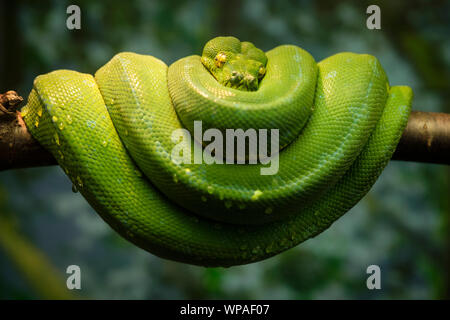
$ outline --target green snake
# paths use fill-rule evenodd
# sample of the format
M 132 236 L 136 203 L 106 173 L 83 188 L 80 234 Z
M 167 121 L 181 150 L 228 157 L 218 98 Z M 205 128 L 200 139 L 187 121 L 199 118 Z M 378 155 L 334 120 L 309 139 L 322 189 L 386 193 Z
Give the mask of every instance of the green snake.
M 281 45 L 265 53 L 248 42 L 242 42 L 233 37 L 216 37 L 205 45 L 202 56 L 195 55 L 183 58 L 168 66 L 156 57 L 126 52 L 117 54 L 93 76 L 69 70 L 57 70 L 36 78 L 26 106 L 20 112 L 30 132 L 55 158 L 79 191 L 102 218 L 122 236 L 138 246 L 160 257 L 202 266 L 229 266 L 250 263 L 276 255 L 320 233 L 351 208 L 367 193 L 390 159 L 408 120 L 412 99 L 412 90 L 405 86 L 389 86 L 387 77 L 378 60 L 370 55 L 345 52 L 330 56 L 317 64 L 308 52 L 294 45 Z M 195 121 L 200 121 L 211 142 L 232 129 L 245 131 L 267 129 L 278 134 L 278 142 L 266 147 L 266 157 L 251 163 L 250 138 L 245 141 L 245 158 L 228 162 L 218 148 L 202 161 L 181 162 L 174 159 L 174 147 L 181 147 L 180 155 L 202 160 L 202 150 L 212 147 L 195 133 Z M 277 170 L 269 174 L 262 173 L 268 168 L 268 159 L 278 160 Z

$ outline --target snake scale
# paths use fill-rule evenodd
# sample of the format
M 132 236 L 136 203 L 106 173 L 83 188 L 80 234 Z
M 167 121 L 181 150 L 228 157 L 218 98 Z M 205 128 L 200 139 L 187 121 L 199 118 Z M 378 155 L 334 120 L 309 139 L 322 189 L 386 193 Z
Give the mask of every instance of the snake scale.
M 309 53 L 294 45 L 281 45 L 265 53 L 248 42 L 242 42 L 233 37 L 217 37 L 206 43 L 201 57 L 196 55 L 183 58 L 168 66 L 156 57 L 126 52 L 117 54 L 93 76 L 69 70 L 57 70 L 36 78 L 26 106 L 22 107 L 21 113 L 29 131 L 55 158 L 79 191 L 106 222 L 121 235 L 138 246 L 160 257 L 202 266 L 231 266 L 263 260 L 286 250 L 320 233 L 351 208 L 367 193 L 391 157 L 406 125 L 411 108 L 412 90 L 405 86 L 389 86 L 385 72 L 376 58 L 368 54 L 339 53 L 317 63 Z M 181 155 L 195 157 L 206 148 L 194 133 L 196 121 L 201 121 L 203 129 L 226 134 L 228 129 L 278 129 L 279 147 L 265 157 L 278 157 L 278 168 L 274 174 L 262 174 L 268 162 L 250 163 L 247 148 L 244 162 L 230 163 L 219 160 L 225 156 L 218 153 L 200 163 L 173 161 L 173 150 L 177 144 L 183 146 Z M 173 132 L 193 134 L 177 136 Z

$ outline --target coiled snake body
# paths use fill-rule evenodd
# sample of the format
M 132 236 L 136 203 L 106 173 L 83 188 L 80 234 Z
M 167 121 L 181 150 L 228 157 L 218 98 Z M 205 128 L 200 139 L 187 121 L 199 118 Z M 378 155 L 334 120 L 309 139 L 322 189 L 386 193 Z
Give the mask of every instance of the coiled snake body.
M 167 67 L 165 63 L 151 56 L 131 53 L 120 53 L 96 72 L 95 77 L 73 71 L 59 70 L 37 77 L 22 115 L 31 134 L 52 153 L 78 190 L 109 225 L 127 239 L 142 248 L 161 257 L 203 266 L 230 266 L 258 261 L 282 252 L 321 232 L 358 202 L 368 191 L 390 159 L 407 121 L 410 111 L 412 92 L 408 86 L 390 86 L 384 72 L 376 57 L 342 52 L 317 63 L 309 53 L 293 45 L 278 46 L 265 54 L 250 43 L 231 37 L 219 37 L 207 42 L 202 55 L 186 57 Z M 218 161 L 207 163 L 180 163 L 172 160 L 172 150 L 177 143 L 172 134 L 183 127 L 193 133 L 194 121 L 202 120 L 203 130 L 214 129 L 224 133 L 228 129 L 279 129 L 279 168 L 275 174 L 261 174 L 265 164 L 228 164 Z M 183 140 L 195 159 L 195 137 Z

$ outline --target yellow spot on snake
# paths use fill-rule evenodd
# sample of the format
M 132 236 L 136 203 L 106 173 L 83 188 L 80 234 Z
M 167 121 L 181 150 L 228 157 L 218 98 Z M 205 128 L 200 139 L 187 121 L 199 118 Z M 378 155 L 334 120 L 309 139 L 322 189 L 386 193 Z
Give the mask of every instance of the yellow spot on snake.
M 259 72 L 259 76 L 263 76 L 264 75 L 266 71 L 265 67 L 261 66 L 259 69 L 258 74 Z
M 36 129 L 39 125 L 39 119 L 36 119 L 35 124 Z
M 62 130 L 64 129 L 64 123 L 62 122 L 60 122 L 58 126 L 59 129 Z
M 59 147 L 60 143 L 60 142 L 58 134 L 55 132 L 54 137 L 55 142 Z
M 259 190 L 255 190 L 251 198 L 252 202 L 253 201 L 259 200 L 258 199 L 263 193 L 263 192 Z
M 25 108 L 22 108 L 21 112 L 21 116 L 24 117 L 28 114 L 29 110 L 29 108 L 27 107 L 23 107 Z
M 79 187 L 83 187 L 83 183 L 80 177 L 78 175 L 77 178 L 77 182 Z
M 52 119 L 53 122 L 55 122 L 59 119 L 55 116 L 53 116 Z
M 71 116 L 69 113 L 67 116 L 67 122 L 70 124 L 72 124 L 72 120 L 73 121 Z
M 42 115 L 42 108 L 41 108 L 39 109 L 38 109 L 37 113 L 40 118 Z

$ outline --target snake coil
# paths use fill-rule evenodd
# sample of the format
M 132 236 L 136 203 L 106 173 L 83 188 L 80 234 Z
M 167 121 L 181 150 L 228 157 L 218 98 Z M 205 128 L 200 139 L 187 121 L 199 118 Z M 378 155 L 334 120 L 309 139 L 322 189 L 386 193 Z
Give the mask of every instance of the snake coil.
M 162 257 L 188 263 L 207 266 L 230 266 L 258 261 L 280 253 L 320 233 L 351 208 L 367 193 L 391 157 L 408 119 L 412 97 L 411 88 L 404 86 L 390 87 L 386 76 L 378 60 L 374 56 L 342 52 L 317 63 L 309 53 L 293 45 L 279 46 L 265 53 L 248 43 L 232 37 L 219 37 L 207 42 L 202 56 L 192 56 L 181 59 L 170 66 L 151 56 L 126 52 L 118 54 L 92 76 L 68 70 L 59 70 L 36 77 L 27 105 L 20 111 L 30 132 L 55 157 L 74 185 L 105 221 L 122 236 L 143 249 Z M 194 133 L 195 121 L 201 120 L 204 129 L 225 133 L 230 129 L 279 129 L 278 169 L 274 174 L 260 174 L 267 164 L 225 164 L 218 160 L 207 163 L 180 163 L 172 160 L 174 145 L 180 144 L 194 159 L 202 149 L 195 137 L 173 137 L 174 132 Z

